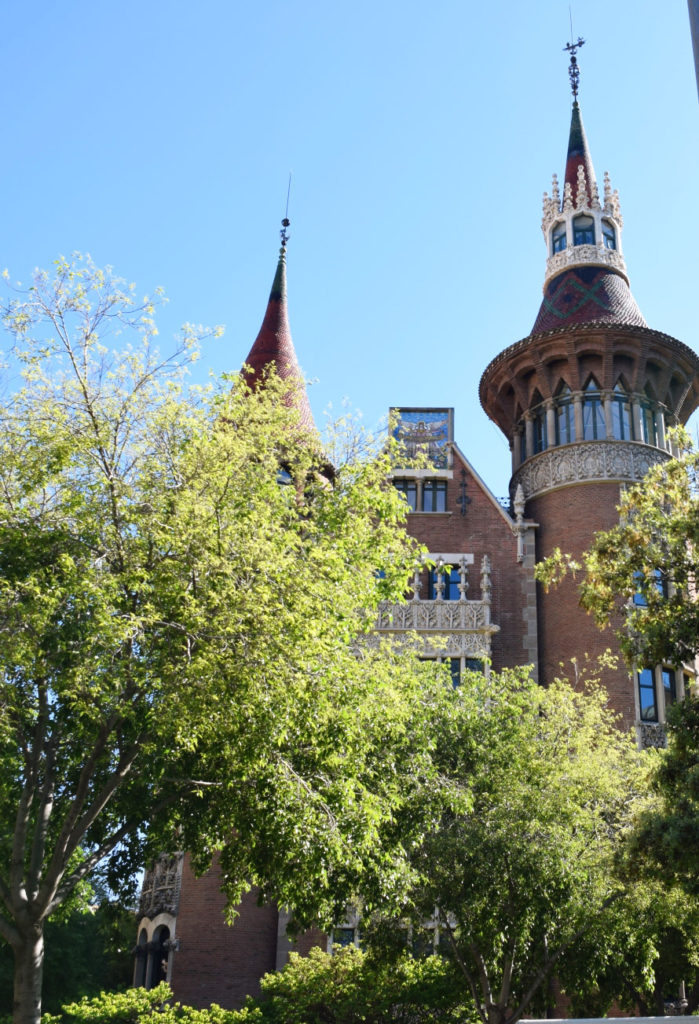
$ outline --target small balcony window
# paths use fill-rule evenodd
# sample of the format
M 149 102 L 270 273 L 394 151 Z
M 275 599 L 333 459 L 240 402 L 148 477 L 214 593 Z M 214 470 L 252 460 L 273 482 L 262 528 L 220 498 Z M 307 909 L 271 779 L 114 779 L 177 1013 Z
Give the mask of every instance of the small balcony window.
M 437 568 L 430 570 L 428 588 L 428 600 L 436 600 L 439 592 L 438 583 L 443 581 L 442 600 L 447 601 L 459 601 L 462 593 L 459 589 L 460 579 L 460 575 L 457 566 L 451 566 L 448 574 L 443 568 L 440 572 Z
M 588 215 L 581 215 L 574 218 L 573 225 L 574 245 L 595 244 L 595 237 L 594 218 Z
M 566 227 L 565 222 L 559 222 L 554 225 L 552 232 L 552 255 L 562 251 L 566 248 L 567 242 Z
M 614 227 L 611 222 L 607 220 L 602 220 L 602 229 L 603 241 L 605 248 L 612 250 L 616 250 L 616 235 Z

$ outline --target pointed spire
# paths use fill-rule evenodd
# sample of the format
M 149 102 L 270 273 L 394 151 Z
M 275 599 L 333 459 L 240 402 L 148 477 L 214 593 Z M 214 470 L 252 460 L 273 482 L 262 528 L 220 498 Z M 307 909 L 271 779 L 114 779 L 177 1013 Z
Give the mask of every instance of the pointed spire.
M 286 275 L 286 246 L 288 239 L 287 229 L 290 223 L 285 216 L 281 233 L 282 243 L 276 270 L 264 318 L 256 339 L 245 361 L 250 370 L 248 380 L 253 388 L 263 377 L 265 372 L 273 366 L 281 379 L 285 381 L 296 380 L 297 386 L 293 394 L 293 403 L 297 409 L 302 426 L 315 432 L 315 426 L 302 373 L 299 366 L 293 343 L 288 319 Z
M 579 168 L 583 167 L 585 190 L 588 204 L 592 202 L 593 186 L 596 187 L 596 178 L 577 99 L 573 104 L 569 139 L 564 180 L 565 184 L 570 184 L 573 195 L 577 196 L 579 185 Z

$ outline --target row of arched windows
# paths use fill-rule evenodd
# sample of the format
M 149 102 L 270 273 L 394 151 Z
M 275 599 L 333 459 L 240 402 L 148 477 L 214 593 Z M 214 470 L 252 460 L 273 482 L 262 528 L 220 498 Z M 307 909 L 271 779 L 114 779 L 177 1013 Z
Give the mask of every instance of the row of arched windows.
M 572 219 L 573 246 L 596 244 L 595 220 L 590 214 L 579 214 Z M 551 254 L 553 255 L 564 250 L 568 243 L 566 221 L 559 221 L 553 225 L 551 233 Z M 617 249 L 616 232 L 613 223 L 605 218 L 601 220 L 602 242 L 605 248 L 613 250 Z
M 531 409 L 531 432 L 526 430 L 520 449 L 520 462 L 553 446 L 565 445 L 576 441 L 613 440 L 639 441 L 657 447 L 660 442 L 660 413 L 656 404 L 648 394 L 638 399 L 639 413 L 635 419 L 631 396 L 619 381 L 605 400 L 594 377 L 590 377 L 579 398 L 580 412 L 576 419 L 575 398 L 568 385 L 562 384 L 548 408 L 543 403 Z M 610 406 L 611 433 L 607 426 L 607 414 L 605 406 L 608 402 Z

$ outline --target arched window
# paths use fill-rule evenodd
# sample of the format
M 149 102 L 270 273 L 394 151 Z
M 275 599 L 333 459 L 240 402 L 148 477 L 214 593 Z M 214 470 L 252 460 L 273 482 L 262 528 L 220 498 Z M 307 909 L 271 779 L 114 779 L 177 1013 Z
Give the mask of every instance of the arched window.
M 552 231 L 552 254 L 558 253 L 566 248 L 567 241 L 566 230 L 566 226 L 564 221 L 555 224 Z
M 533 446 L 534 454 L 537 454 L 545 450 L 548 446 L 548 441 L 547 420 L 545 407 L 541 404 L 533 411 Z
M 556 444 L 561 445 L 567 444 L 575 441 L 575 430 L 574 411 L 572 397 L 570 390 L 565 384 L 559 391 L 555 399 L 556 413 Z
M 135 953 L 136 960 L 133 983 L 134 987 L 145 987 L 146 983 L 146 978 L 147 958 L 148 954 L 147 947 L 147 933 L 145 929 L 141 929 Z
M 603 241 L 605 248 L 612 250 L 616 250 L 616 235 L 614 227 L 610 221 L 603 219 L 602 222 L 602 229 Z
M 594 378 L 590 379 L 583 392 L 583 440 L 602 440 L 606 438 L 606 430 L 604 413 L 599 388 Z
M 614 388 L 612 404 L 612 417 L 613 437 L 618 440 L 634 440 L 634 435 L 632 409 L 629 396 L 619 382 Z
M 581 214 L 573 219 L 573 227 L 574 245 L 595 244 L 594 217 Z
M 150 989 L 167 980 L 167 971 L 168 965 L 170 932 L 168 927 L 163 925 L 156 929 L 152 942 L 149 944 L 151 948 L 150 957 L 150 969 L 146 987 Z

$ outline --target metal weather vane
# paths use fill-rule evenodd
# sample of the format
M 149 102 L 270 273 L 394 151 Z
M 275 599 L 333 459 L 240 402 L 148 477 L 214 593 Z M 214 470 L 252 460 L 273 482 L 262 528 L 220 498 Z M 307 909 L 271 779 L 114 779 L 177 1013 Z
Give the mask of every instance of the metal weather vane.
M 574 100 L 577 101 L 580 72 L 576 55 L 578 50 L 583 46 L 585 41 L 582 37 L 578 37 L 576 44 L 571 41 L 563 49 L 570 54 L 569 76 Z

